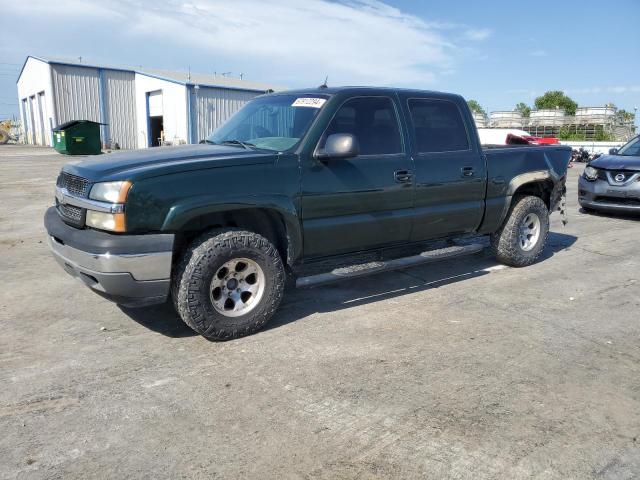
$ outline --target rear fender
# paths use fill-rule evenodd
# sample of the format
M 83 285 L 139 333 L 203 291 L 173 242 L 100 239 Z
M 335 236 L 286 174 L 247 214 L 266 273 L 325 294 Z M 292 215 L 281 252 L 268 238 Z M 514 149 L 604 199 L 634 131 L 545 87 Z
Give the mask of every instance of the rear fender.
M 503 192 L 487 201 L 485 217 L 478 233 L 485 234 L 491 233 L 495 231 L 502 225 L 505 220 L 512 203 L 513 197 L 518 190 L 528 185 L 543 182 L 552 182 L 556 187 L 559 182 L 554 181 L 554 175 L 548 170 L 539 170 L 537 171 L 527 172 L 514 176 L 507 184 L 503 186 Z M 552 193 L 551 200 L 553 204 L 554 195 Z

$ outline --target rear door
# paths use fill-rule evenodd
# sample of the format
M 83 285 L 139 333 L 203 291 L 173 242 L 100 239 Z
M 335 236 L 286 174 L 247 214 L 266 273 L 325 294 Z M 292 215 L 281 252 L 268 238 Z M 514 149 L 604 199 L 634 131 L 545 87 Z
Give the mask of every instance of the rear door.
M 458 102 L 457 98 L 418 97 L 407 94 L 400 95 L 409 126 L 415 172 L 415 210 L 411 241 L 419 241 L 474 231 L 479 227 L 484 213 L 485 205 L 486 173 L 485 162 L 472 131 L 468 127 L 471 118 Z
M 305 257 L 320 257 L 369 249 L 408 241 L 410 236 L 413 208 L 412 161 L 405 145 L 406 141 L 402 134 L 399 105 L 395 96 L 363 96 L 349 98 L 339 108 L 329 123 L 318 144 L 321 149 L 328 135 L 340 133 L 354 134 L 359 144 L 360 154 L 353 158 L 321 161 L 312 157 L 302 159 L 302 207 Z

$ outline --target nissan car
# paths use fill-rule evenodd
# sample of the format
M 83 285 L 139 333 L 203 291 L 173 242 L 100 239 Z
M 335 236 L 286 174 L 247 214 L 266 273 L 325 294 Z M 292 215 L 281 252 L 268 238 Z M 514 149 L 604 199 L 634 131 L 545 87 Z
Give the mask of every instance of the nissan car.
M 604 155 L 590 162 L 585 168 L 583 174 L 579 179 L 579 202 L 584 211 L 635 212 L 640 213 L 640 135 L 632 139 L 618 150 L 613 148 L 608 155 Z

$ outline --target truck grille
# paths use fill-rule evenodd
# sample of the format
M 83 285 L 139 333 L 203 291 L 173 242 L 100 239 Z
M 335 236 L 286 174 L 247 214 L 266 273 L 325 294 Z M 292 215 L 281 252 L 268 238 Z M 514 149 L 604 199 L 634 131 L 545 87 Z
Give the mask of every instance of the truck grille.
M 56 201 L 57 210 L 64 222 L 77 227 L 83 227 L 85 222 L 85 217 L 86 213 L 85 210 L 79 207 L 67 204 L 62 204 Z
M 62 172 L 59 176 L 57 180 L 56 185 L 61 188 L 65 188 L 71 195 L 86 198 L 88 197 L 90 184 L 87 180 L 81 177 Z

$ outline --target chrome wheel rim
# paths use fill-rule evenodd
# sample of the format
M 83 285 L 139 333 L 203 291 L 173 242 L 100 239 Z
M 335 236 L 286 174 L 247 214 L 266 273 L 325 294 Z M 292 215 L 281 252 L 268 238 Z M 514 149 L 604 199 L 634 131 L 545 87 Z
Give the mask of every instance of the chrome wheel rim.
M 228 261 L 218 268 L 212 279 L 210 290 L 210 297 L 212 305 L 217 312 L 228 317 L 235 317 L 247 314 L 259 304 L 265 290 L 265 275 L 259 264 L 249 258 L 237 258 Z
M 519 243 L 521 249 L 525 251 L 529 251 L 533 249 L 537 243 L 540 235 L 541 227 L 541 222 L 539 216 L 534 213 L 528 213 L 520 224 Z

